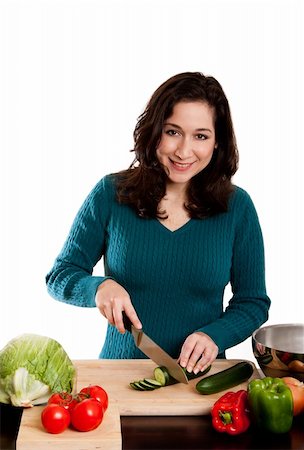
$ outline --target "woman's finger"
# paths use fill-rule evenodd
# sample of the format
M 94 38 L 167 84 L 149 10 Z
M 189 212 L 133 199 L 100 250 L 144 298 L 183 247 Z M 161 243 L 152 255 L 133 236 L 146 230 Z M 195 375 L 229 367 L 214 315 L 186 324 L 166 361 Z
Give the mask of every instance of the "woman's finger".
M 203 370 L 209 366 L 213 362 L 216 357 L 218 352 L 218 348 L 212 339 L 207 335 L 201 332 L 196 332 L 191 335 L 187 337 L 182 347 L 180 356 L 179 360 L 182 367 L 186 367 L 189 372 L 193 371 L 196 373 Z
M 196 347 L 193 351 L 187 365 L 187 370 L 188 372 L 192 372 L 195 367 L 196 367 L 199 360 L 201 359 L 202 355 L 202 351 L 198 348 Z
M 116 301 L 114 306 L 113 309 L 113 316 L 115 324 L 115 325 L 120 333 L 125 333 L 125 328 L 123 320 L 122 312 L 124 311 L 125 313 L 128 317 L 135 327 L 141 329 L 142 325 L 130 300 L 124 300 L 122 301 Z
M 142 324 L 134 308 L 131 303 L 124 305 L 124 311 L 128 317 L 131 321 L 135 328 L 140 329 L 142 328 Z
M 192 338 L 193 335 L 190 335 L 185 341 L 182 347 L 179 359 L 179 362 L 182 367 L 186 368 L 188 364 L 190 356 L 191 356 L 193 350 L 193 346 L 195 343 Z
M 99 308 L 99 310 L 101 313 L 108 321 L 111 325 L 114 325 L 114 320 L 112 312 L 112 308 L 111 305 L 106 305 L 102 308 Z
M 213 348 L 211 348 L 207 347 L 203 353 L 201 357 L 197 362 L 193 370 L 194 373 L 196 374 L 203 371 L 209 366 L 213 363 L 217 355 L 217 351 Z

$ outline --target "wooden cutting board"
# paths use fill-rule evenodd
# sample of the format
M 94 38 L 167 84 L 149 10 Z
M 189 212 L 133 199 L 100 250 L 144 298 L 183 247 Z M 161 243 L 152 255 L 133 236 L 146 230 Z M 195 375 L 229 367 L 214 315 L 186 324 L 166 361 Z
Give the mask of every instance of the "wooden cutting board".
M 98 384 L 106 389 L 112 403 L 116 404 L 121 415 L 129 416 L 140 415 L 201 415 L 208 414 L 213 404 L 225 391 L 216 394 L 206 395 L 199 395 L 195 388 L 198 379 L 191 380 L 188 385 L 180 383 L 151 391 L 136 391 L 129 386 L 130 382 L 145 378 L 153 377 L 153 369 L 158 366 L 150 360 L 108 360 L 86 361 L 76 361 L 78 373 L 78 384 L 81 388 L 91 383 Z M 206 376 L 208 376 L 232 366 L 241 361 L 239 360 L 228 360 L 218 359 L 212 365 L 211 369 Z M 246 389 L 248 382 L 246 382 L 229 390 L 235 391 L 241 389 Z M 252 378 L 260 378 L 259 374 L 253 363 L 254 371 Z
M 206 395 L 199 395 L 195 388 L 198 379 L 190 381 L 188 385 L 180 383 L 151 391 L 136 391 L 129 386 L 129 382 L 145 378 L 153 377 L 153 370 L 157 365 L 150 360 L 79 360 L 74 362 L 77 369 L 77 388 L 78 392 L 82 387 L 92 384 L 97 384 L 101 386 L 109 393 L 109 406 L 102 424 L 95 430 L 86 433 L 82 433 L 72 430 L 67 430 L 63 433 L 58 435 L 52 435 L 45 432 L 41 426 L 40 417 L 42 406 L 24 410 L 18 436 L 16 450 L 45 450 L 49 449 L 64 450 L 88 450 L 95 449 L 112 450 L 121 449 L 121 433 L 119 416 L 152 415 L 204 415 L 209 413 L 213 404 L 225 391 L 216 394 Z M 215 360 L 207 376 L 232 366 L 241 360 Z M 246 389 L 248 382 L 252 379 L 261 377 L 253 363 L 254 371 L 251 379 L 235 387 L 229 390 L 236 391 L 240 389 Z
M 121 450 L 122 446 L 122 441 L 120 421 L 120 416 L 115 404 L 111 404 L 108 409 L 101 424 L 97 429 L 87 432 L 79 432 L 69 428 L 60 434 L 50 434 L 45 431 L 41 423 L 40 416 L 44 406 L 36 406 L 23 411 L 22 417 L 16 444 L 16 450 L 90 450 L 100 449 L 105 450 Z

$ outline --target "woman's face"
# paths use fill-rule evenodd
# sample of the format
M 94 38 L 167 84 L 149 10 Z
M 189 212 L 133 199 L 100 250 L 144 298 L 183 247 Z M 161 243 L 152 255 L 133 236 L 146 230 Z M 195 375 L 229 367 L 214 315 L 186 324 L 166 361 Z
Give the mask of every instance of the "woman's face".
M 207 102 L 193 101 L 183 101 L 178 103 L 174 106 L 172 114 L 164 123 L 161 139 L 156 152 L 157 157 L 160 162 L 167 170 L 169 183 L 187 185 L 191 178 L 203 170 L 211 160 L 216 143 L 215 139 L 214 118 L 214 109 Z

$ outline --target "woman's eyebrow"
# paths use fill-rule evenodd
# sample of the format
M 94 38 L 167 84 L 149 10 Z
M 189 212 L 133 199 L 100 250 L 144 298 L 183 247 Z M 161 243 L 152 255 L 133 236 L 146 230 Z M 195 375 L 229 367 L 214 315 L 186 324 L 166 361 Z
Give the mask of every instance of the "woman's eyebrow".
M 167 126 L 171 126 L 176 128 L 182 130 L 182 126 L 181 128 L 179 125 L 169 122 L 165 122 L 164 125 Z M 208 128 L 198 128 L 194 131 L 207 131 L 211 133 L 213 132 Z

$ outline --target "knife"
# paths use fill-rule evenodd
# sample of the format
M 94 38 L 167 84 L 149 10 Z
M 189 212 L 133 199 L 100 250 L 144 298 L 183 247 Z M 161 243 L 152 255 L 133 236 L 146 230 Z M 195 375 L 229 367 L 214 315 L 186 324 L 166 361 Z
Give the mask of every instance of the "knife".
M 143 353 L 160 366 L 163 366 L 167 368 L 170 375 L 178 381 L 183 383 L 188 384 L 188 379 L 185 372 L 181 366 L 168 354 L 158 345 L 150 338 L 144 333 L 142 329 L 139 329 L 134 326 L 124 311 L 122 312 L 124 325 L 126 330 L 130 332 L 134 338 L 135 344 Z

